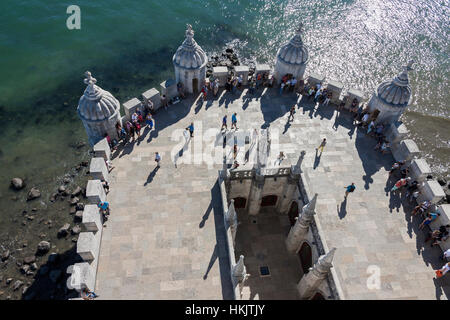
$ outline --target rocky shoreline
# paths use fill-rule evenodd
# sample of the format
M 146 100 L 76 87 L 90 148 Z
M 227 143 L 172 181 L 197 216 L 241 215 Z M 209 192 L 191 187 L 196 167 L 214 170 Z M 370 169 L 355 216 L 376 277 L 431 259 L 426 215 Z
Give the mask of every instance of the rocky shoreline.
M 66 282 L 69 275 L 66 271 L 67 267 L 80 260 L 76 252 L 76 244 L 81 228 L 80 223 L 85 200 L 85 188 L 89 173 L 88 163 L 91 156 L 87 145 L 83 141 L 71 146 L 76 154 L 80 153 L 81 161 L 70 168 L 55 184 L 44 186 L 42 182 L 30 181 L 22 177 L 13 177 L 10 182 L 10 190 L 13 194 L 10 200 L 15 204 L 23 207 L 19 213 L 14 215 L 6 233 L 0 234 L 0 300 L 37 299 L 66 299 L 77 296 L 77 293 L 67 290 Z

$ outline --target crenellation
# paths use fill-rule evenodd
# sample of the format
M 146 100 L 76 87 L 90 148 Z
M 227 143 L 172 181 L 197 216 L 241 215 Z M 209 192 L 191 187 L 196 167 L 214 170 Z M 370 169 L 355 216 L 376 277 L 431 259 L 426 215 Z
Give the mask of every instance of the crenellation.
M 140 100 L 136 98 L 133 98 L 122 104 L 124 108 L 126 119 L 127 121 L 131 121 L 131 115 L 136 112 L 137 109 L 142 107 L 141 101 Z
M 93 157 L 91 160 L 89 170 L 90 175 L 91 175 L 94 180 L 103 180 L 109 182 L 109 173 L 104 158 L 97 157 Z

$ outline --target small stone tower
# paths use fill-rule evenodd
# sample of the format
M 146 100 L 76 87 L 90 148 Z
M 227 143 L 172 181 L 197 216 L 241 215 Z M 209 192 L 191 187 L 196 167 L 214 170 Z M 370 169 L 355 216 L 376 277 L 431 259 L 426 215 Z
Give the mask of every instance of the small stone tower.
M 275 68 L 274 73 L 277 83 L 280 83 L 282 77 L 287 74 L 291 74 L 299 80 L 303 79 L 304 74 L 309 56 L 307 48 L 303 44 L 302 38 L 301 37 L 303 25 L 304 24 L 300 23 L 295 35 L 290 41 L 282 46 L 277 52 Z
M 397 121 L 409 104 L 411 99 L 411 93 L 412 91 L 409 82 L 408 75 L 408 71 L 412 70 L 413 59 L 412 59 L 396 77 L 389 81 L 382 82 L 372 96 L 368 104 L 370 112 L 379 111 L 376 123 L 384 123 L 389 124 Z
M 199 92 L 206 78 L 206 71 L 207 57 L 202 48 L 198 45 L 194 39 L 194 32 L 191 25 L 187 24 L 186 38 L 182 44 L 177 50 L 173 57 L 173 63 L 175 70 L 176 83 L 182 82 L 186 91 L 190 93 Z
M 84 82 L 88 85 L 79 101 L 77 112 L 82 121 L 88 136 L 90 145 L 92 146 L 102 139 L 103 139 L 106 132 L 112 139 L 117 137 L 117 133 L 115 128 L 116 122 L 121 122 L 120 111 L 120 102 L 110 93 L 102 89 L 96 85 L 96 79 L 92 77 L 91 73 L 88 70 L 85 74 L 86 78 Z

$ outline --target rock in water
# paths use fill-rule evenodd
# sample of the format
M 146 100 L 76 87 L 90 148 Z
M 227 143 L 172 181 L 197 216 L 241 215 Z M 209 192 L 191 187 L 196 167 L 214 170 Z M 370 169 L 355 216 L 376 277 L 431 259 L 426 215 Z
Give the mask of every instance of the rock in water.
M 10 252 L 11 251 L 7 250 L 1 255 L 1 261 L 5 261 L 9 258 L 10 254 Z
M 20 190 L 24 188 L 26 186 L 24 182 L 21 178 L 13 178 L 11 181 L 11 186 L 16 190 Z
M 71 193 L 72 197 L 75 197 L 81 194 L 82 190 L 78 185 L 73 192 L 72 191 L 72 195 Z
M 33 187 L 29 192 L 27 196 L 27 201 L 29 201 L 40 197 L 41 195 L 40 191 L 37 188 Z
M 13 285 L 12 289 L 15 291 L 19 289 L 23 284 L 23 282 L 19 280 L 17 280 Z
M 34 256 L 27 256 L 29 257 L 25 257 L 23 260 L 23 263 L 26 264 L 31 264 L 35 262 L 36 261 L 36 257 Z
M 58 231 L 58 237 L 63 237 L 67 235 L 70 228 L 70 224 L 68 223 L 64 224 Z
M 38 244 L 37 251 L 39 254 L 43 254 L 47 253 L 50 249 L 50 243 L 46 241 L 42 241 Z

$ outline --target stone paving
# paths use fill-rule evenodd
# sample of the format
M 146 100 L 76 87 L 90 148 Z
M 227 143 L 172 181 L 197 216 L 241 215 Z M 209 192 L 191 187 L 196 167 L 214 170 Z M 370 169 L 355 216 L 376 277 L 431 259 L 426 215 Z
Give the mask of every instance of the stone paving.
M 130 144 L 116 152 L 109 196 L 111 215 L 103 234 L 98 270 L 96 291 L 104 299 L 230 299 L 232 290 L 229 278 L 229 267 L 221 211 L 220 194 L 216 180 L 221 164 L 209 165 L 198 160 L 203 148 L 209 147 L 222 153 L 222 146 L 196 136 L 184 150 L 176 168 L 170 156 L 171 151 L 181 149 L 184 143 L 171 138 L 175 130 L 183 130 L 194 120 L 197 132 L 211 128 L 220 128 L 222 116 L 228 114 L 230 123 L 232 113 L 237 111 L 239 130 L 270 126 L 273 135 L 279 129 L 279 150 L 286 153 L 289 161 L 295 163 L 301 150 L 307 151 L 302 167 L 311 191 L 319 193 L 316 210 L 329 248 L 337 247 L 334 265 L 345 295 L 346 299 L 445 299 L 449 291 L 448 283 L 434 280 L 434 271 L 443 263 L 437 259 L 441 249 L 423 245 L 424 231 L 418 231 L 419 221 L 410 217 L 408 205 L 403 206 L 401 198 L 386 193 L 388 173 L 394 158 L 374 151 L 375 141 L 353 126 L 350 116 L 344 112 L 338 115 L 333 107 L 316 107 L 293 94 L 278 95 L 278 90 L 261 90 L 254 96 L 249 96 L 245 90 L 240 95 L 221 92 L 220 97 L 203 103 L 192 98 L 158 112 L 156 116 L 156 129 L 150 133 L 146 129 L 138 143 Z M 367 268 L 373 265 L 380 267 L 381 285 L 379 289 L 368 289 L 366 283 L 369 276 Z M 344 202 L 344 187 L 354 181 L 358 189 Z M 299 102 L 294 121 L 287 123 L 290 105 Z M 322 155 L 317 157 L 315 149 L 325 136 L 328 142 Z M 158 150 L 162 155 L 161 169 L 155 170 L 154 154 Z M 180 163 L 191 154 L 194 164 Z M 274 151 L 272 162 L 279 152 Z M 276 143 L 272 141 L 273 151 Z

